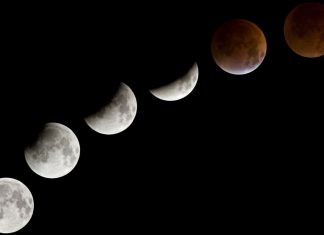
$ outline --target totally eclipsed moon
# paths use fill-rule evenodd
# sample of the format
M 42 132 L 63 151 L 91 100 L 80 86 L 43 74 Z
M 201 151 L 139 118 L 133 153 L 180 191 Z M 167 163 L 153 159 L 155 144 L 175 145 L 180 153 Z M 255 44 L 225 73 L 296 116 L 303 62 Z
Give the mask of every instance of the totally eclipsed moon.
M 314 58 L 319 57 L 324 55 L 324 4 L 318 3 L 304 3 L 299 5 L 292 10 L 287 17 L 285 21 L 284 28 L 284 35 L 287 43 L 290 48 L 297 54 L 304 57 L 310 58 Z
M 239 75 L 250 73 L 260 66 L 263 61 L 266 54 L 267 46 L 266 39 L 263 33 L 259 27 L 253 23 L 249 21 L 241 19 L 236 19 L 225 23 L 217 29 L 212 38 L 211 49 L 214 60 L 221 69 L 229 73 Z
M 79 142 L 76 136 L 71 129 L 61 124 L 57 123 L 47 123 L 44 128 L 39 135 L 37 140 L 34 144 L 30 146 L 25 149 L 25 158 L 30 168 L 37 174 L 46 178 L 56 178 L 64 176 L 73 170 L 77 163 L 79 159 L 80 153 L 80 147 Z

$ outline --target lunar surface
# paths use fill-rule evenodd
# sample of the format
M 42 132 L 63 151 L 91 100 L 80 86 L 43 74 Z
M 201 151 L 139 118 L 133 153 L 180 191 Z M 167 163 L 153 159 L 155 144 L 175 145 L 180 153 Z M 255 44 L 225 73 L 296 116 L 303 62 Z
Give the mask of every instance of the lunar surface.
M 297 54 L 304 57 L 312 58 L 319 57 L 324 55 L 324 4 L 318 3 L 304 3 L 299 5 L 292 10 L 287 17 L 285 21 L 284 28 L 284 35 L 287 43 L 290 48 Z
M 107 103 L 102 109 L 95 113 L 85 118 L 85 121 L 90 128 L 97 132 L 101 134 L 110 135 L 119 133 L 127 129 L 132 123 L 136 115 L 137 109 L 137 103 L 136 98 L 132 90 L 125 84 L 122 82 L 117 92 L 114 96 L 112 100 Z
M 80 147 L 79 142 L 76 136 L 71 129 L 61 124 L 57 123 L 47 123 L 44 128 L 41 132 L 36 142 L 31 146 L 30 146 L 25 149 L 25 158 L 30 168 L 37 174 L 46 178 L 58 178 L 64 176 L 73 170 L 77 163 L 79 159 L 80 153 Z
M 17 231 L 23 228 L 30 220 L 33 214 L 34 207 L 34 203 L 32 195 L 28 188 L 24 184 L 17 180 L 10 178 L 0 178 L 0 233 L 12 233 Z
M 188 72 L 184 76 L 179 78 L 173 82 L 155 89 L 150 90 L 151 93 L 156 97 L 162 100 L 169 101 L 174 101 L 179 100 L 185 97 L 190 94 L 195 87 L 197 83 L 198 79 L 198 67 L 197 63 L 194 63 L 194 64 Z
M 250 21 L 240 19 L 236 19 L 225 23 L 217 29 L 213 36 L 212 41 L 211 49 L 214 60 L 220 68 L 229 73 L 237 75 L 247 74 L 255 70 L 263 61 L 266 54 L 267 46 L 266 39 L 263 33 L 259 27 Z

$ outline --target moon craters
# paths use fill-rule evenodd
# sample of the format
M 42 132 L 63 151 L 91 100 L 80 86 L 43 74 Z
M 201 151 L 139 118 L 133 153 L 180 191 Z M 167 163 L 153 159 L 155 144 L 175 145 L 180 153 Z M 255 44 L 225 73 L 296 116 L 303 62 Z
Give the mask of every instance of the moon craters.
M 182 78 L 180 80 L 179 78 L 178 89 L 180 92 L 185 92 L 189 90 L 196 85 L 197 77 L 195 73 L 194 73 L 190 70 L 187 76 L 189 76 L 189 79 Z
M 123 94 L 119 94 L 121 95 L 115 97 L 112 102 L 113 104 L 114 105 L 118 107 L 119 115 L 119 123 L 122 124 L 128 123 L 132 118 L 134 114 L 136 111 L 136 107 L 131 101 L 132 97 L 130 96 L 132 95 L 130 90 L 126 90 Z

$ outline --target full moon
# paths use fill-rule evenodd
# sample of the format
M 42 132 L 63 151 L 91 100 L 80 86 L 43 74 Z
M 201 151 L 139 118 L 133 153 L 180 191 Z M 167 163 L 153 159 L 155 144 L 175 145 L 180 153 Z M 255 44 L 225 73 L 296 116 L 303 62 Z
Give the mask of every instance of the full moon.
M 285 39 L 289 47 L 297 54 L 304 57 L 312 58 L 319 57 L 324 55 L 324 4 L 316 3 L 304 3 L 299 5 L 292 10 L 287 17 L 285 21 L 284 28 L 284 33 Z
M 0 178 L 0 233 L 12 233 L 17 231 L 23 228 L 30 220 L 33 214 L 34 207 L 34 203 L 32 195 L 28 188 L 24 184 L 17 180 L 10 178 Z
M 217 65 L 223 70 L 231 74 L 240 75 L 249 73 L 255 70 L 262 62 L 266 54 L 267 46 L 266 39 L 263 33 L 259 27 L 250 21 L 240 19 L 236 19 L 225 23 L 217 29 L 212 38 L 211 49 L 213 58 Z
M 79 159 L 80 153 L 80 147 L 79 142 L 76 136 L 71 129 L 61 124 L 57 123 L 47 123 L 44 128 L 41 132 L 37 140 L 34 144 L 30 146 L 25 149 L 25 158 L 30 168 L 37 174 L 43 177 L 48 178 L 58 178 L 64 176 L 73 170 L 77 163 Z
M 132 123 L 136 115 L 137 109 L 137 103 L 136 98 L 134 94 L 130 88 L 125 84 L 121 83 L 119 88 L 117 92 L 114 96 L 112 100 L 107 103 L 102 109 L 95 113 L 85 118 L 85 121 L 90 128 L 97 132 L 101 134 L 110 135 L 119 133 L 127 129 Z
M 186 74 L 182 77 L 178 78 L 178 79 L 171 83 L 158 88 L 152 89 L 150 91 L 154 96 L 162 100 L 169 101 L 174 101 L 179 100 L 185 97 L 190 94 L 195 87 L 198 80 L 198 67 L 197 63 L 194 63 L 194 64 Z

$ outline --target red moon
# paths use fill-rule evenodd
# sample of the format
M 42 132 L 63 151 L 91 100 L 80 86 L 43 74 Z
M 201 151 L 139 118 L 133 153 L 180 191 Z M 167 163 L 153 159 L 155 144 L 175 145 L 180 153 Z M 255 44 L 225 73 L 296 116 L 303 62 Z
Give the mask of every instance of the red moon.
M 299 5 L 292 10 L 287 17 L 285 21 L 284 28 L 284 33 L 285 39 L 289 47 L 297 54 L 304 57 L 312 58 L 319 57 L 324 55 L 324 5 L 319 3 L 304 3 Z
M 267 46 L 266 39 L 263 33 L 259 27 L 250 21 L 240 19 L 236 19 L 227 22 L 217 29 L 212 38 L 211 49 L 214 61 L 220 68 L 229 73 L 237 75 L 247 74 L 255 70 L 262 62 L 266 54 Z

